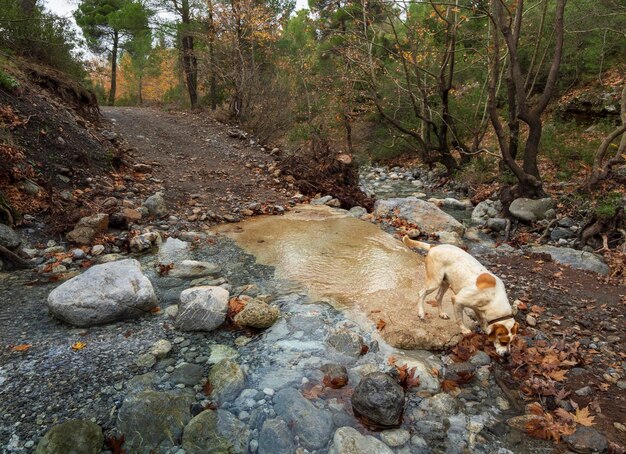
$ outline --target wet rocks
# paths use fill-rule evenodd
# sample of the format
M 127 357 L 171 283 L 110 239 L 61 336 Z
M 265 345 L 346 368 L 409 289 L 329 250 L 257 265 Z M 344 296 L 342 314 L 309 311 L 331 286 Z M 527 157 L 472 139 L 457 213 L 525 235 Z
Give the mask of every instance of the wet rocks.
M 607 438 L 592 427 L 578 426 L 574 434 L 564 436 L 563 439 L 571 450 L 577 453 L 587 454 L 588 453 L 601 453 L 606 451 L 608 447 Z
M 162 359 L 168 356 L 172 348 L 172 344 L 167 339 L 162 339 L 155 342 L 150 349 L 150 353 L 158 359 Z
M 63 454 L 67 453 L 82 454 L 96 454 L 100 453 L 104 440 L 102 429 L 96 424 L 92 422 L 83 420 L 70 420 L 60 424 L 56 425 L 49 430 L 40 441 L 35 451 L 36 454 Z
M 399 447 L 405 445 L 410 439 L 410 434 L 407 430 L 403 429 L 392 429 L 381 432 L 381 438 L 387 446 L 395 447 Z
M 449 394 L 445 393 L 439 393 L 432 397 L 423 400 L 420 404 L 419 408 L 426 411 L 426 412 L 441 416 L 449 416 L 454 414 L 458 411 L 459 405 L 457 400 Z
M 265 302 L 254 299 L 248 302 L 242 311 L 237 314 L 234 319 L 235 323 L 241 326 L 246 326 L 259 329 L 264 329 L 268 328 L 274 324 L 278 317 L 280 312 L 276 306 L 271 306 Z
M 169 212 L 163 195 L 161 192 L 157 192 L 157 193 L 147 198 L 142 204 L 148 211 L 149 215 L 158 218 L 165 216 Z
M 62 284 L 51 292 L 48 297 L 47 304 L 52 315 L 64 321 L 77 326 L 89 326 L 102 324 L 122 319 L 136 317 L 146 314 L 157 305 L 157 299 L 153 288 L 148 278 L 143 275 L 139 262 L 133 259 L 128 259 L 104 264 L 96 265 L 79 275 Z
M 140 393 L 128 395 L 118 413 L 118 430 L 125 435 L 125 441 L 124 448 L 130 452 L 147 454 L 158 448 L 164 448 L 171 447 L 177 444 L 183 434 L 183 430 L 191 418 L 189 409 L 194 400 L 193 394 L 164 391 L 145 390 Z
M 603 275 L 607 275 L 609 271 L 609 267 L 605 263 L 602 258 L 592 253 L 564 247 L 544 246 L 537 246 L 530 249 L 532 253 L 546 253 L 550 255 L 554 261 L 560 264 L 567 265 L 573 268 L 590 271 Z
M 4 224 L 0 223 L 0 245 L 10 250 L 16 249 L 20 246 L 21 240 L 18 234 L 11 228 Z
M 224 410 L 205 410 L 193 418 L 185 427 L 182 442 L 182 447 L 187 454 L 199 454 L 212 453 L 219 454 L 223 453 L 240 454 L 245 454 L 247 450 L 250 431 L 246 425 L 235 417 L 232 413 Z
M 333 425 L 331 416 L 329 412 L 316 408 L 311 402 L 304 398 L 300 392 L 292 388 L 286 388 L 279 391 L 274 397 L 274 409 L 277 415 L 285 421 L 292 430 L 293 434 L 298 436 L 301 444 L 306 448 L 310 450 L 315 450 L 324 448 L 327 444 L 330 437 Z
M 217 265 L 212 263 L 193 260 L 183 260 L 183 261 L 176 263 L 173 268 L 169 272 L 167 276 L 185 279 L 208 276 L 216 274 L 221 269 Z
M 191 288 L 183 291 L 180 296 L 179 310 L 176 319 L 175 323 L 178 328 L 185 331 L 210 331 L 215 329 L 221 325 L 225 320 L 228 304 L 229 292 L 221 287 L 209 286 L 200 286 Z
M 498 200 L 496 201 L 488 199 L 478 203 L 472 212 L 471 219 L 473 223 L 481 225 L 487 222 L 491 218 L 497 218 L 499 214 L 502 210 L 502 203 Z
M 234 400 L 245 387 L 245 376 L 240 366 L 236 363 L 228 359 L 223 359 L 212 367 L 209 374 L 208 379 L 212 387 L 212 392 L 211 397 L 219 403 Z
M 326 342 L 338 352 L 345 355 L 355 358 L 361 356 L 364 345 L 363 338 L 358 334 L 346 329 L 341 329 L 330 335 Z
M 176 238 L 169 238 L 160 245 L 157 258 L 158 262 L 164 265 L 173 264 L 190 258 L 190 245 L 188 242 L 180 240 Z
M 161 235 L 157 232 L 145 232 L 130 239 L 129 243 L 129 247 L 132 252 L 136 253 L 140 253 L 148 251 L 154 247 L 158 246 L 161 242 Z
M 282 419 L 277 418 L 265 420 L 261 429 L 258 442 L 258 454 L 292 454 L 295 452 L 295 448 L 292 436 L 288 426 Z
M 425 233 L 434 233 L 442 231 L 449 232 L 453 232 L 462 237 L 464 230 L 464 226 L 451 216 L 443 211 L 433 204 L 414 197 L 407 198 L 395 198 L 377 201 L 374 207 L 373 215 L 381 217 L 392 217 L 396 212 L 398 217 L 412 223 L 419 225 L 421 230 Z
M 321 371 L 324 372 L 324 384 L 332 388 L 336 389 L 340 388 L 344 386 L 348 383 L 349 378 L 347 370 L 345 366 L 338 364 L 329 363 L 321 366 Z
M 365 417 L 373 423 L 382 426 L 394 426 L 400 423 L 404 407 L 404 391 L 391 376 L 381 372 L 375 372 L 364 377 L 356 387 L 352 399 L 352 406 L 355 412 Z
M 201 365 L 188 363 L 182 363 L 176 367 L 170 374 L 169 380 L 175 384 L 182 384 L 188 386 L 193 386 L 197 384 L 201 380 L 203 373 L 203 368 Z
M 381 441 L 371 436 L 365 436 L 361 434 L 355 429 L 351 427 L 341 427 L 335 431 L 332 443 L 329 450 L 329 454 L 391 454 L 394 452 Z
M 107 214 L 101 213 L 88 217 L 81 218 L 73 230 L 66 235 L 68 241 L 78 244 L 87 245 L 91 243 L 96 235 L 107 231 L 109 223 L 109 215 Z
M 509 207 L 509 212 L 515 217 L 526 222 L 535 222 L 546 218 L 546 212 L 554 208 L 554 201 L 550 198 L 536 199 L 519 198 L 514 200 Z

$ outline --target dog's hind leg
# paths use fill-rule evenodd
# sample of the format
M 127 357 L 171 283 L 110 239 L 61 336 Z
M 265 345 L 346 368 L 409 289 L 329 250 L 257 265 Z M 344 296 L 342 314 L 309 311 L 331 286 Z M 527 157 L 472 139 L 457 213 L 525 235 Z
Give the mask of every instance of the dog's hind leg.
M 434 272 L 432 271 L 432 267 L 429 266 L 429 258 L 427 255 L 426 262 L 426 279 L 423 287 L 418 294 L 418 317 L 423 320 L 425 317 L 425 312 L 424 305 L 426 296 L 438 289 L 440 289 L 444 284 L 444 273 L 438 270 Z
M 444 295 L 448 289 L 449 288 L 449 284 L 444 280 L 441 284 L 436 299 L 439 315 L 440 318 L 445 319 L 450 319 L 449 315 L 445 312 L 443 310 L 442 306 L 442 302 Z

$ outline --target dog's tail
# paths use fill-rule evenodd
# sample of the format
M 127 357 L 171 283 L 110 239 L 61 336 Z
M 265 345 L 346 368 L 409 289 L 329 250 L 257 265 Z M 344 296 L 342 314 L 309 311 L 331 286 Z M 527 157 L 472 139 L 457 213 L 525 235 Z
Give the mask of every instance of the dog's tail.
M 429 251 L 431 247 L 431 245 L 427 243 L 418 241 L 412 240 L 406 235 L 402 238 L 402 241 L 407 247 L 412 248 L 416 248 L 423 251 Z

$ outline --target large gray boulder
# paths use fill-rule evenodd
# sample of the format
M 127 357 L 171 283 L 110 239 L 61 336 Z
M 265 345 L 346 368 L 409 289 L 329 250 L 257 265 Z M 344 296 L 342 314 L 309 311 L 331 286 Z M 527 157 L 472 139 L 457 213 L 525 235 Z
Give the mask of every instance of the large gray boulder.
M 20 246 L 21 240 L 19 236 L 13 229 L 6 225 L 0 223 L 0 245 L 6 248 L 11 250 L 15 249 Z
M 153 308 L 157 306 L 157 299 L 153 288 L 148 278 L 143 275 L 140 263 L 133 259 L 127 259 L 114 262 L 96 265 L 79 275 L 62 284 L 51 292 L 48 297 L 47 304 L 52 315 L 68 323 L 78 326 L 89 326 L 107 323 L 127 318 L 137 317 L 147 313 Z
M 35 454 L 97 454 L 101 452 L 102 447 L 104 440 L 102 429 L 96 424 L 92 422 L 83 420 L 70 420 L 60 424 L 56 425 L 49 430 L 40 441 L 35 451 Z
M 199 286 L 184 290 L 180 295 L 180 300 L 179 309 L 175 323 L 179 329 L 187 331 L 212 331 L 221 325 L 225 320 L 227 312 L 229 297 L 229 292 L 221 287 L 211 286 Z
M 317 408 L 308 400 L 304 398 L 300 392 L 292 388 L 286 388 L 279 391 L 274 398 L 274 409 L 277 415 L 286 422 L 289 427 L 291 427 L 293 434 L 298 436 L 302 446 L 309 450 L 318 450 L 324 448 L 330 439 L 333 426 L 332 418 L 329 412 Z
M 395 198 L 377 201 L 375 204 L 373 214 L 379 217 L 389 217 L 396 216 L 409 222 L 416 224 L 422 232 L 432 234 L 443 231 L 449 232 L 453 232 L 460 236 L 464 233 L 464 226 L 451 216 L 440 209 L 436 205 L 414 197 L 407 198 Z
M 351 427 L 341 427 L 335 431 L 332 444 L 329 450 L 329 454 L 391 454 L 394 452 L 381 441 L 369 435 L 365 436 L 361 434 L 355 429 Z
M 547 211 L 554 208 L 554 201 L 550 198 L 537 199 L 517 198 L 509 205 L 509 212 L 515 217 L 526 222 L 535 222 L 544 219 Z
M 182 446 L 187 454 L 220 454 L 224 453 L 235 454 L 245 454 L 247 450 L 250 432 L 246 424 L 240 421 L 230 412 L 223 410 L 205 410 L 193 418 L 185 427 L 182 442 Z
M 550 255 L 552 259 L 557 263 L 570 266 L 571 268 L 585 270 L 604 275 L 608 275 L 609 268 L 601 257 L 589 252 L 574 249 L 570 248 L 550 246 L 538 246 L 530 248 L 532 253 L 545 253 Z
M 190 406 L 195 400 L 193 393 L 164 392 L 149 390 L 145 390 L 139 393 L 128 395 L 119 411 L 117 428 L 125 437 L 124 447 L 128 452 L 144 454 L 154 452 L 158 449 L 169 448 L 179 443 L 185 427 L 191 419 Z
M 364 377 L 355 389 L 352 398 L 352 406 L 356 413 L 367 418 L 373 423 L 383 426 L 397 426 L 400 422 L 404 407 L 404 391 L 391 376 L 381 372 L 375 372 Z

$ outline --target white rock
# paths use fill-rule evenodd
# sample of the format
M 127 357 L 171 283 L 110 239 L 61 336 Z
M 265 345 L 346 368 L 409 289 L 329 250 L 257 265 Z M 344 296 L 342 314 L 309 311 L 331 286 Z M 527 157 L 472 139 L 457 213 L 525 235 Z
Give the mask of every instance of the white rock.
M 229 296 L 229 292 L 221 287 L 207 286 L 200 286 L 191 288 L 183 291 L 180 296 L 180 300 L 179 311 L 175 323 L 178 328 L 188 331 L 210 331 L 220 326 L 225 320 L 228 304 Z
M 83 273 L 60 285 L 49 294 L 47 302 L 50 312 L 56 317 L 76 326 L 90 326 L 142 315 L 148 312 L 157 305 L 157 299 L 153 288 L 148 278 L 143 275 L 139 262 L 133 259 L 127 259 L 110 263 L 95 265 Z
M 220 269 L 218 265 L 212 263 L 193 260 L 184 260 L 178 263 L 175 263 L 173 268 L 169 271 L 168 275 L 171 277 L 182 278 L 192 278 L 206 276 L 216 274 Z

